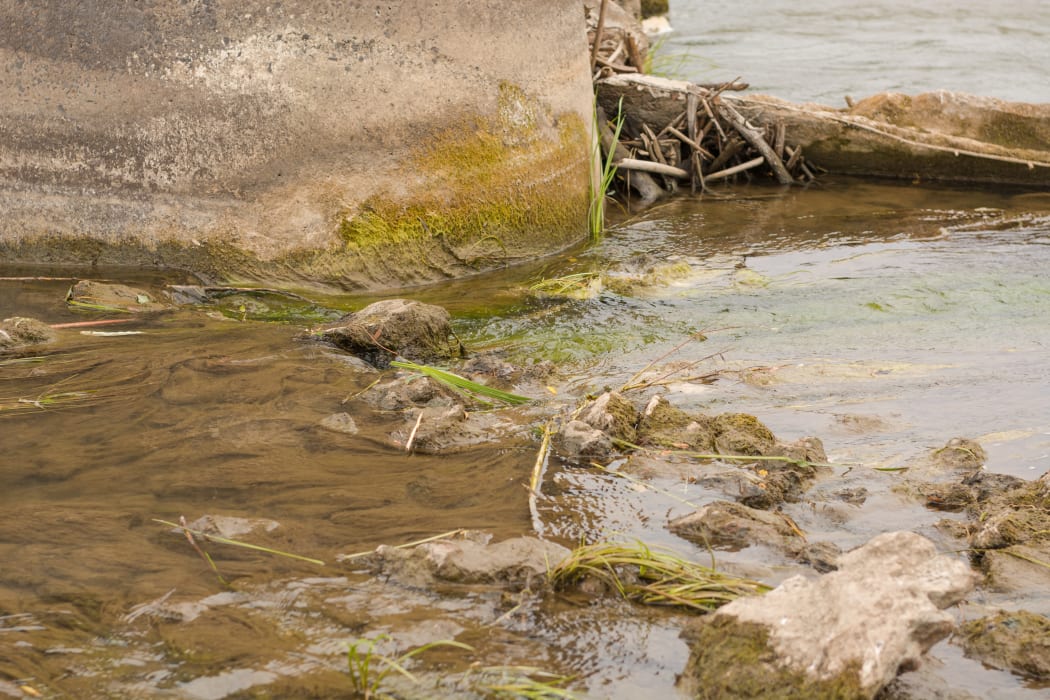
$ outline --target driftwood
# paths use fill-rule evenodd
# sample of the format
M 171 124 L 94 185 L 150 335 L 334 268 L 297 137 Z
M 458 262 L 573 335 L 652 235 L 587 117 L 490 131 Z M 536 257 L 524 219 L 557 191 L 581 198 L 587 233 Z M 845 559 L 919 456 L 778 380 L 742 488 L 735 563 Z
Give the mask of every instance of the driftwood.
M 626 178 L 628 188 L 636 191 L 642 205 L 647 206 L 664 197 L 667 193 L 650 175 L 644 172 L 637 172 Z M 621 143 L 617 143 L 613 131 L 610 127 L 604 110 L 598 107 L 596 111 L 597 120 L 599 125 L 601 142 L 604 152 L 613 151 L 614 160 L 621 160 L 630 157 L 630 153 Z
M 616 167 L 631 170 L 640 171 L 686 179 L 690 178 L 690 173 L 686 170 L 662 163 L 629 158 L 625 158 L 615 162 Z
M 797 144 L 790 144 L 787 127 L 753 124 L 721 93 L 738 82 L 722 83 L 712 90 L 688 83 L 649 76 L 619 74 L 606 76 L 595 83 L 598 105 L 607 109 L 622 106 L 624 120 L 620 144 L 628 153 L 617 150 L 613 161 L 633 177 L 646 173 L 662 178 L 666 189 L 673 191 L 678 182 L 689 182 L 692 192 L 710 192 L 707 184 L 739 177 L 769 177 L 785 185 L 814 179 L 814 172 Z

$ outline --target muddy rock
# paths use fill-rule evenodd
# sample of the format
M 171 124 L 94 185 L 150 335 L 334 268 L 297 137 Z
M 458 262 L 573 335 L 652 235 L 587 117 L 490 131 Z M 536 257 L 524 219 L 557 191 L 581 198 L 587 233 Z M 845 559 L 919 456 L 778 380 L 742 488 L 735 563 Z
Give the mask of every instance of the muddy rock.
M 719 453 L 731 455 L 766 455 L 772 450 L 776 443 L 776 439 L 771 431 L 754 416 L 740 413 L 726 413 L 715 417 L 712 426 L 715 431 L 715 445 Z
M 80 280 L 71 288 L 67 297 L 67 302 L 75 306 L 82 305 L 87 305 L 121 310 L 126 312 L 137 313 L 164 310 L 172 308 L 169 304 L 159 301 L 147 291 L 121 284 L 97 282 L 89 280 Z
M 582 421 L 575 420 L 565 423 L 554 436 L 552 441 L 555 451 L 564 458 L 572 462 L 585 463 L 592 461 L 604 462 L 609 460 L 616 452 L 610 437 L 603 432 Z
M 962 474 L 971 474 L 981 469 L 986 461 L 985 451 L 976 441 L 958 437 L 950 440 L 942 447 L 934 450 L 926 456 L 909 465 L 907 475 L 908 481 L 919 482 L 957 481 Z
M 647 405 L 639 423 L 637 438 L 641 445 L 677 449 L 688 449 L 705 453 L 713 453 L 715 434 L 710 417 L 689 414 L 674 406 L 661 396 L 654 396 Z
M 491 544 L 487 543 L 487 537 L 476 533 L 472 539 L 443 540 L 420 545 L 410 549 L 400 549 L 384 545 L 377 549 L 368 562 L 383 575 L 390 576 L 407 585 L 421 586 L 440 582 L 465 584 L 492 583 L 525 589 L 533 579 L 539 580 L 546 576 L 548 569 L 568 556 L 569 550 L 557 544 L 529 537 L 514 538 Z
M 1050 680 L 1050 618 L 1025 611 L 1000 613 L 967 622 L 959 631 L 958 640 L 968 656 L 991 666 L 1041 680 Z
M 702 454 L 735 456 L 784 457 L 788 460 L 732 460 L 728 468 L 706 465 L 689 478 L 708 488 L 715 488 L 751 508 L 768 509 L 785 502 L 797 502 L 818 476 L 829 470 L 823 445 L 819 439 L 810 437 L 786 444 L 778 442 L 772 432 L 753 415 L 738 413 L 725 413 L 712 418 L 701 414 L 689 414 L 673 406 L 662 397 L 654 396 L 646 406 L 638 427 L 638 443 L 645 446 L 694 451 Z
M 524 380 L 538 380 L 549 376 L 554 369 L 554 364 L 548 361 L 543 361 L 521 366 L 510 363 L 493 353 L 475 354 L 465 361 L 457 372 L 476 382 L 506 390 L 513 390 L 517 382 Z
M 12 317 L 0 321 L 0 352 L 21 349 L 25 347 L 49 343 L 55 339 L 56 334 L 46 323 L 27 317 Z
M 378 409 L 384 411 L 396 411 L 419 406 L 450 406 L 459 402 L 458 397 L 447 387 L 426 376 L 406 372 L 389 381 L 378 384 L 361 394 L 361 399 Z
M 338 321 L 323 327 L 312 335 L 366 360 L 377 367 L 386 367 L 396 354 L 410 361 L 425 363 L 457 357 L 462 354 L 462 348 L 452 329 L 448 312 L 441 307 L 403 299 L 392 299 L 374 303 L 357 312 L 349 314 Z
M 668 525 L 668 529 L 675 534 L 702 547 L 734 551 L 755 545 L 762 545 L 777 550 L 822 573 L 836 570 L 841 551 L 837 546 L 829 542 L 808 543 L 786 515 L 748 507 L 742 504 L 723 501 L 717 501 L 706 505 L 694 512 L 672 520 Z
M 927 649 L 952 632 L 953 618 L 941 610 L 960 601 L 973 589 L 974 576 L 963 561 L 938 554 L 930 541 L 911 532 L 895 532 L 877 536 L 863 546 L 840 557 L 838 570 L 811 581 L 796 575 L 765 596 L 740 598 L 693 624 L 683 635 L 691 641 L 691 655 L 684 677 L 687 688 L 697 697 L 805 698 L 871 698 L 902 670 L 917 667 Z
M 615 392 L 606 392 L 585 406 L 578 419 L 592 427 L 605 433 L 613 438 L 633 443 L 636 439 L 636 426 L 639 420 L 639 413 L 632 403 Z
M 693 513 L 672 520 L 667 527 L 675 534 L 699 545 L 718 549 L 739 550 L 758 543 L 781 549 L 786 548 L 791 540 L 797 540 L 798 536 L 785 518 L 771 512 L 752 508 L 738 503 L 717 501 L 702 507 Z
M 976 563 L 986 575 L 985 586 L 1002 591 L 1023 590 L 1034 584 L 1038 587 L 1045 586 L 1046 574 L 1045 562 L 1050 561 L 1050 471 L 1034 482 L 1027 482 L 996 494 L 992 488 L 985 492 L 990 494 L 970 510 L 971 519 L 969 541 Z M 1015 482 L 1009 479 L 1006 484 Z

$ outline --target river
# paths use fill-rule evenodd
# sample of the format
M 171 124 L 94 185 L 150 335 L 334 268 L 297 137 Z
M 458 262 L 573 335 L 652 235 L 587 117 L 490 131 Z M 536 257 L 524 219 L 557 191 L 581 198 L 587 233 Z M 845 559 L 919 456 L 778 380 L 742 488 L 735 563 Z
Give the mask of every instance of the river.
M 905 0 L 834 0 L 818 3 L 801 3 L 788 0 L 759 0 L 755 2 L 672 2 L 671 24 L 677 31 L 662 43 L 660 64 L 667 71 L 700 82 L 718 82 L 741 76 L 754 91 L 800 102 L 812 101 L 843 108 L 846 94 L 856 99 L 887 90 L 912 94 L 943 89 L 1022 102 L 1050 103 L 1050 5 L 1039 0 L 1013 0 L 992 5 L 974 0 L 909 2 Z
M 637 537 L 707 561 L 708 553 L 667 532 L 666 519 L 689 511 L 681 502 L 604 473 L 549 460 L 538 524 L 530 516 L 525 488 L 539 444 L 531 433 L 435 455 L 404 453 L 405 415 L 375 410 L 360 398 L 377 378 L 337 353 L 298 338 L 311 322 L 253 322 L 250 300 L 226 315 L 198 308 L 151 314 L 112 327 L 141 335 L 94 335 L 92 327 L 60 330 L 59 342 L 38 360 L 0 363 L 0 556 L 0 694 L 26 686 L 48 697 L 349 697 L 345 647 L 352 639 L 390 633 L 399 649 L 445 637 L 471 643 L 477 652 L 440 653 L 425 678 L 460 677 L 471 664 L 536 666 L 573 677 L 571 688 L 601 698 L 671 697 L 688 652 L 678 633 L 686 616 L 610 600 L 582 607 L 557 599 L 511 601 L 490 586 L 449 593 L 384 584 L 337 556 L 462 528 L 482 529 L 499 539 L 535 531 L 567 544 L 609 536 Z M 553 410 L 567 410 L 584 396 L 621 383 L 699 330 L 708 340 L 685 345 L 672 359 L 718 374 L 713 380 L 672 383 L 663 394 L 691 411 L 754 413 L 783 440 L 818 435 L 838 469 L 822 488 L 865 488 L 866 501 L 825 518 L 817 495 L 785 510 L 813 537 L 847 549 L 889 529 L 911 529 L 933 538 L 943 550 L 960 547 L 935 525 L 946 516 L 894 492 L 896 469 L 959 435 L 980 440 L 989 453 L 988 469 L 1030 479 L 1050 470 L 1050 194 L 842 180 L 801 188 L 727 188 L 704 200 L 679 199 L 615 224 L 602 241 L 520 267 L 398 294 L 446 306 L 468 348 L 498 348 L 515 362 L 553 361 L 559 369 L 543 383 L 522 386 Z M 805 12 L 788 3 L 678 5 L 673 20 L 679 32 L 667 45 L 689 49 L 688 76 L 702 80 L 741 76 L 759 89 L 801 101 L 891 89 L 959 88 L 1015 99 L 1046 100 L 1045 46 L 1025 27 L 1050 26 L 1041 3 L 1009 3 L 983 21 L 974 2 L 925 10 L 902 3 L 839 3 Z M 29 315 L 55 324 L 126 316 L 69 308 L 64 297 L 74 278 L 117 280 L 162 296 L 166 284 L 193 282 L 183 274 L 141 270 L 24 268 L 0 264 L 0 318 Z M 210 543 L 207 548 L 227 587 L 183 537 L 160 522 L 205 516 L 270 520 L 242 538 L 326 562 L 323 566 Z M 1042 698 L 1044 689 L 966 658 L 946 641 L 933 649 L 933 674 L 954 689 L 989 698 Z M 626 294 L 606 288 L 581 299 L 538 299 L 528 288 L 538 280 L 579 273 L 621 274 L 670 261 L 678 272 Z M 718 552 L 718 560 L 774 584 L 801 568 L 773 551 Z M 1045 588 L 1014 598 L 982 592 L 978 605 L 1050 610 Z M 693 483 L 657 478 L 652 484 L 694 502 L 715 497 Z M 320 421 L 343 411 L 355 416 L 357 434 L 320 429 Z M 321 306 L 354 310 L 377 297 L 313 296 Z M 423 697 L 455 693 L 444 685 L 415 691 Z M 949 50 L 951 36 L 965 37 L 970 49 Z M 1023 45 L 1027 63 L 1008 58 Z

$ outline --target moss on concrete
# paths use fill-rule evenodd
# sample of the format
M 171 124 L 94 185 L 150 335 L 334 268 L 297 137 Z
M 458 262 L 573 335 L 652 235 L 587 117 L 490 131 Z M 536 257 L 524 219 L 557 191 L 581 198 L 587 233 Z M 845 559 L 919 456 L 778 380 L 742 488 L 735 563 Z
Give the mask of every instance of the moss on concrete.
M 356 264 L 377 278 L 393 275 L 395 283 L 438 278 L 554 252 L 585 236 L 589 175 L 586 128 L 579 116 L 569 115 L 555 121 L 517 87 L 505 83 L 500 89 L 497 111 L 491 117 L 467 119 L 426 139 L 404 169 L 407 191 L 376 194 L 343 215 L 337 231 L 343 247 L 294 261 L 319 277 L 338 277 L 341 269 Z M 405 279 L 397 270 L 420 279 Z M 556 121 L 555 128 L 542 127 Z
M 771 648 L 768 631 L 763 626 L 739 621 L 728 615 L 716 615 L 698 621 L 683 634 L 690 642 L 691 654 L 680 683 L 691 696 L 699 699 L 748 698 L 755 700 L 848 700 L 871 697 L 860 685 L 857 669 L 849 668 L 834 678 L 825 680 L 814 679 L 804 673 L 779 665 L 775 651 Z
M 264 282 L 270 285 L 320 285 L 352 290 L 392 288 L 454 277 L 556 252 L 586 237 L 589 195 L 590 150 L 587 124 L 576 114 L 552 115 L 516 85 L 501 83 L 493 113 L 461 117 L 459 122 L 420 136 L 420 145 L 400 169 L 400 182 L 347 209 L 331 222 L 332 238 L 326 247 L 298 250 L 267 260 L 220 240 L 237 240 L 237 232 L 212 231 L 204 241 L 185 244 L 162 239 L 152 243 L 51 236 L 13 245 L 12 258 L 84 265 L 101 260 L 117 265 L 191 269 L 206 281 L 234 283 Z M 0 254 L 9 247 L 0 240 Z

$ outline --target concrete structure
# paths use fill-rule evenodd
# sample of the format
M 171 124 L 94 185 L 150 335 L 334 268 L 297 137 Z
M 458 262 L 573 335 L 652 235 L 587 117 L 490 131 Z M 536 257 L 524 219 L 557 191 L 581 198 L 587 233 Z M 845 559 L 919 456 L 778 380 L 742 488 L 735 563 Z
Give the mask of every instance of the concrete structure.
M 214 278 L 299 284 L 317 281 L 350 289 L 404 285 L 459 274 L 557 250 L 584 236 L 591 162 L 590 134 L 592 101 L 583 10 L 577 3 L 548 0 L 509 4 L 492 0 L 338 2 L 334 0 L 165 0 L 121 4 L 102 0 L 0 0 L 0 256 L 8 261 L 184 266 Z

